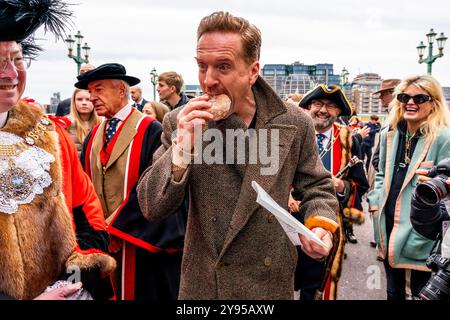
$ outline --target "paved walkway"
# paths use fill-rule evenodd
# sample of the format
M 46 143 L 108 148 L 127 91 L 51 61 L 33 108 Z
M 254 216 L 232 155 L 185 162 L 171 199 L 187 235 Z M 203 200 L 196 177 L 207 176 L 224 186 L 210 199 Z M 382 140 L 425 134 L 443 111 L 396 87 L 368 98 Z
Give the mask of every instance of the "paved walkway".
M 360 226 L 354 226 L 354 232 L 358 240 L 357 244 L 347 243 L 345 249 L 348 258 L 344 260 L 341 278 L 339 283 L 338 296 L 339 300 L 386 300 L 386 281 L 383 263 L 376 259 L 376 249 L 370 246 L 370 242 L 373 236 L 372 222 L 367 211 L 367 203 L 364 204 L 366 215 L 366 220 L 364 224 Z

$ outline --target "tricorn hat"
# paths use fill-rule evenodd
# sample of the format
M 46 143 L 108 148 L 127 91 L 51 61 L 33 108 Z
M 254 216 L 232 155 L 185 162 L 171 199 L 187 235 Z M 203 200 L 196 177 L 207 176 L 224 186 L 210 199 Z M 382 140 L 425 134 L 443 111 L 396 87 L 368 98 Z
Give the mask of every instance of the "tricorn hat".
M 384 91 L 389 90 L 394 90 L 394 88 L 402 81 L 399 79 L 384 79 L 386 80 L 382 80 L 381 85 L 379 90 L 373 93 L 374 94 L 378 94 Z
M 350 103 L 346 97 L 344 93 L 339 86 L 331 84 L 327 86 L 323 84 L 319 84 L 317 87 L 307 92 L 299 104 L 301 108 L 308 108 L 312 100 L 323 99 L 327 99 L 335 102 L 341 111 L 340 116 L 350 116 L 354 113 Z
M 24 55 L 30 56 L 34 56 L 42 49 L 34 43 L 34 32 L 43 24 L 45 32 L 49 31 L 53 33 L 57 39 L 63 37 L 66 24 L 71 22 L 72 13 L 68 8 L 67 4 L 59 0 L 0 0 L 0 41 L 15 41 L 21 44 Z
M 86 72 L 77 76 L 78 82 L 74 84 L 76 88 L 83 89 L 87 89 L 90 82 L 98 80 L 115 79 L 119 80 L 123 80 L 131 86 L 133 86 L 140 83 L 140 79 L 130 76 L 126 75 L 126 70 L 124 66 L 120 64 L 116 63 L 107 63 L 109 64 L 104 64 L 96 68 Z

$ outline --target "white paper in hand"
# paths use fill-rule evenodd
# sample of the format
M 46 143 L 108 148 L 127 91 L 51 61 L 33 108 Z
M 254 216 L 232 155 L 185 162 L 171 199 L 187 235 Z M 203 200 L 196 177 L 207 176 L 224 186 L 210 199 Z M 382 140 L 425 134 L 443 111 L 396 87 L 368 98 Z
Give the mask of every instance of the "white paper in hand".
M 256 181 L 252 181 L 252 186 L 257 193 L 257 197 L 256 202 L 272 213 L 277 219 L 290 239 L 294 245 L 301 245 L 298 235 L 299 233 L 306 237 L 309 240 L 311 240 L 322 246 L 323 248 L 328 249 L 325 243 L 319 239 L 319 237 L 305 226 L 277 203 L 273 199 Z

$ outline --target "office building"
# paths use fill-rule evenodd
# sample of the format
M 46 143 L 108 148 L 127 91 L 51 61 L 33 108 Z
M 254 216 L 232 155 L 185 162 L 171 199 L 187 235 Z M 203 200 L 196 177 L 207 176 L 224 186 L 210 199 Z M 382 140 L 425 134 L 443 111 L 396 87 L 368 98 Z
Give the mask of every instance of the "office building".
M 313 88 L 318 84 L 334 84 L 339 85 L 340 81 L 340 75 L 334 75 L 333 64 L 324 64 L 306 65 L 297 61 L 289 65 L 283 64 L 266 64 L 262 69 L 262 76 L 275 91 L 284 99 L 291 93 L 295 93 L 304 94 Z
M 378 74 L 374 73 L 363 73 L 355 77 L 351 84 L 351 101 L 354 109 L 357 114 L 380 114 L 387 113 L 387 110 L 382 110 L 382 108 L 378 97 L 373 95 L 380 87 L 382 79 Z

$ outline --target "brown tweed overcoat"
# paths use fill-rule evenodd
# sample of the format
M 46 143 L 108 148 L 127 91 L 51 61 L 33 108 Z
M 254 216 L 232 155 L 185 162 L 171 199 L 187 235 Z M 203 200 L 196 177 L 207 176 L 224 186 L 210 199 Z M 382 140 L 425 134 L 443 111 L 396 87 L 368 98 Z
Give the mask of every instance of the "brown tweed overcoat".
M 171 172 L 171 134 L 176 128 L 177 109 L 166 115 L 163 125 L 162 145 L 155 153 L 152 166 L 142 175 L 137 188 L 140 206 L 145 216 L 150 220 L 158 220 L 174 212 L 183 202 L 185 191 L 189 188 L 190 202 L 183 259 L 179 299 L 292 299 L 294 290 L 294 275 L 297 259 L 296 250 L 273 215 L 256 203 L 256 195 L 250 184 L 254 179 L 282 206 L 286 209 L 291 185 L 303 194 L 301 213 L 307 217 L 311 215 L 322 215 L 335 220 L 338 206 L 330 173 L 325 170 L 317 154 L 313 121 L 297 106 L 286 106 L 262 78 L 258 78 L 252 89 L 256 100 L 257 112 L 255 129 L 258 133 L 262 129 L 277 129 L 279 133 L 279 168 L 277 173 L 272 175 L 261 175 L 260 169 L 268 166 L 261 163 L 244 165 L 242 181 L 238 188 L 230 187 L 236 176 L 228 164 L 191 164 L 180 182 L 174 182 Z M 208 128 L 226 129 L 247 128 L 237 115 L 233 115 L 223 121 L 209 123 Z M 216 225 L 222 221 L 222 214 L 231 216 L 223 225 Z

